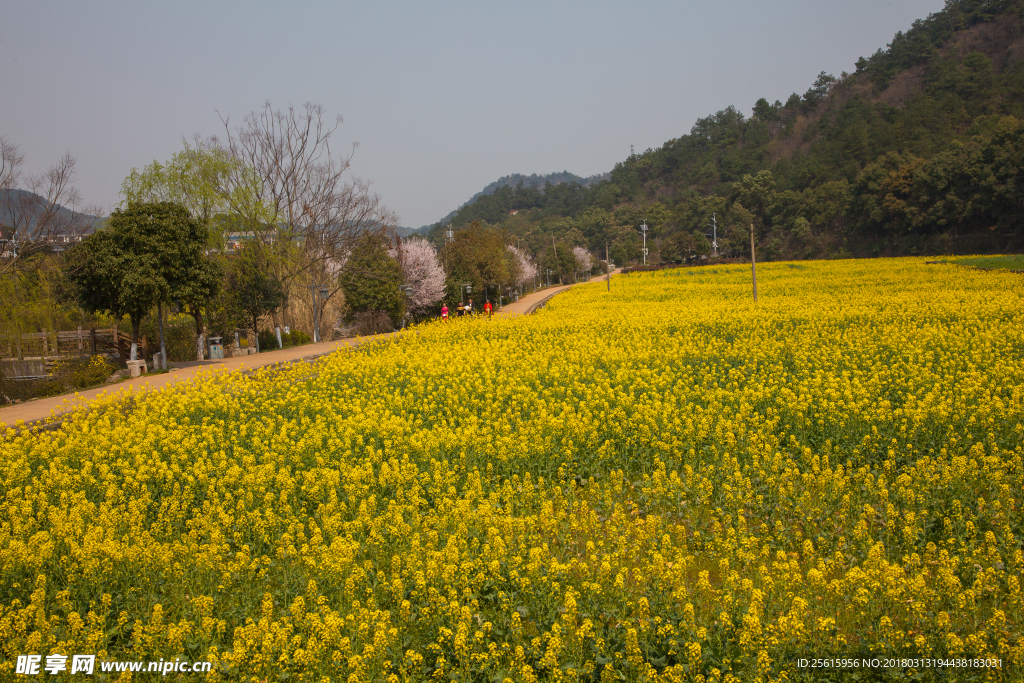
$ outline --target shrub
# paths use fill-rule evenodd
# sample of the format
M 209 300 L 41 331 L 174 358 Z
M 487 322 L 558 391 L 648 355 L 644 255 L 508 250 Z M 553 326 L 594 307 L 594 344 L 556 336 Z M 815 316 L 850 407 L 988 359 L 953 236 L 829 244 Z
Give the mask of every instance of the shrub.
M 312 342 L 312 339 L 310 335 L 300 330 L 293 330 L 290 334 L 290 345 L 297 346 L 307 344 Z
M 282 349 L 307 344 L 312 342 L 311 336 L 299 330 L 294 330 L 290 332 L 281 332 Z M 261 352 L 273 350 L 278 348 L 275 332 L 271 330 L 262 330 L 259 334 L 259 347 Z
M 278 347 L 275 331 L 271 330 L 260 330 L 258 336 L 259 350 L 262 352 L 276 350 Z M 284 335 L 282 333 L 282 344 Z
M 71 373 L 70 385 L 78 390 L 103 383 L 118 367 L 103 356 L 97 355 L 90 358 L 87 363 L 78 363 Z
M 356 334 L 360 336 L 366 336 L 391 332 L 395 330 L 390 317 L 387 313 L 379 311 L 368 311 L 353 314 L 353 327 Z

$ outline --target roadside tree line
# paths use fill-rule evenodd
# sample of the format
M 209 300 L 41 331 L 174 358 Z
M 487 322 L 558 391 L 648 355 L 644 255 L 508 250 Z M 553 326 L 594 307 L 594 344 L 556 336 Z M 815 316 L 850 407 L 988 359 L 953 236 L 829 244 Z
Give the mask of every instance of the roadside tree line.
M 591 256 L 565 241 L 534 249 L 502 230 L 472 222 L 440 247 L 420 238 L 400 239 L 393 230 L 397 220 L 366 182 L 351 175 L 354 147 L 339 155 L 335 141 L 341 118 L 330 119 L 319 104 L 276 110 L 268 103 L 235 125 L 223 116 L 223 138 L 193 136 L 169 159 L 131 170 L 121 186 L 122 203 L 90 235 L 95 217 L 45 208 L 59 200 L 79 202 L 70 182 L 75 162 L 70 156 L 45 178 L 32 178 L 30 189 L 52 184 L 45 207 L 35 209 L 34 233 L 26 216 L 13 232 L 0 267 L 23 278 L 9 278 L 16 296 L 18 282 L 46 288 L 46 299 L 69 313 L 48 323 L 53 330 L 80 315 L 79 325 L 89 316 L 131 320 L 133 361 L 144 321 L 157 321 L 162 341 L 167 311 L 192 316 L 195 332 L 194 359 L 204 359 L 208 334 L 231 338 L 234 329 L 251 329 L 259 346 L 282 347 L 288 329 L 313 333 L 314 319 L 328 338 L 338 330 L 364 334 L 386 331 L 406 322 L 439 314 L 442 304 L 456 305 L 471 288 L 478 301 L 504 299 L 547 281 L 572 281 L 593 269 Z M 4 138 L 1 179 L 7 191 L 16 188 L 24 155 Z M 48 249 L 42 231 L 64 232 L 70 225 L 79 230 L 79 241 L 65 250 Z M 23 314 L 14 304 L 8 314 L 12 320 Z M 25 324 L 8 327 L 20 333 Z

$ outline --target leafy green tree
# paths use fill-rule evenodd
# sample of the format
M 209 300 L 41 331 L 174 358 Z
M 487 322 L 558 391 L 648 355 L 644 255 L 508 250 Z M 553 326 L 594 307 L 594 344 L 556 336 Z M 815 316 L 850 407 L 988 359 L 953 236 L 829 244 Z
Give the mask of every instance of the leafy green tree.
M 443 247 L 439 256 L 446 275 L 445 300 L 454 303 L 462 299 L 461 285 L 470 284 L 475 291 L 483 292 L 484 286 L 498 286 L 504 289 L 514 286 L 519 273 L 519 264 L 514 255 L 508 250 L 509 236 L 503 230 L 487 227 L 476 220 L 465 229 L 454 232 L 454 239 Z
M 69 281 L 82 308 L 91 312 L 105 312 L 118 317 L 129 315 L 132 325 L 132 360 L 136 359 L 139 328 L 143 317 L 158 303 L 168 301 L 173 292 L 189 291 L 187 280 L 203 267 L 205 240 L 195 221 L 181 205 L 168 202 L 133 203 L 112 213 L 106 228 L 88 237 L 68 251 L 64 266 Z
M 260 259 L 260 255 L 256 249 L 247 246 L 233 262 L 227 278 L 227 289 L 230 299 L 230 308 L 237 319 L 244 320 L 246 325 L 251 321 L 257 350 L 259 350 L 259 319 L 279 309 L 284 304 L 285 292 L 281 283 Z
M 750 224 L 754 222 L 754 215 L 739 202 L 735 202 L 726 213 L 725 220 L 720 224 L 722 228 L 719 232 L 719 252 L 728 256 L 749 258 L 750 242 Z
M 854 197 L 850 207 L 850 212 L 862 230 L 876 234 L 897 234 L 910 232 L 919 225 L 920 202 L 915 190 L 915 173 L 926 162 L 922 159 L 906 153 L 890 152 L 865 168 L 852 187 Z
M 1014 117 L 1004 117 L 999 123 L 991 139 L 982 150 L 983 160 L 987 172 L 976 174 L 981 178 L 988 196 L 987 207 L 994 221 L 1005 229 L 1013 229 L 1019 237 L 1024 231 L 1024 175 L 1021 171 L 1024 166 L 1024 122 Z
M 779 110 L 782 106 L 777 100 L 775 105 L 770 104 L 765 98 L 760 98 L 755 104 L 753 108 L 753 116 L 762 121 L 777 121 L 779 118 Z
M 576 218 L 575 224 L 591 249 L 602 249 L 607 239 L 606 231 L 613 219 L 609 212 L 601 208 L 593 207 L 587 209 Z
M 547 281 L 549 269 L 550 271 L 550 283 L 568 284 L 573 282 L 575 273 L 579 268 L 571 245 L 563 243 L 556 246 L 549 246 L 542 253 L 540 260 L 540 275 Z
M 812 226 L 820 226 L 827 231 L 831 231 L 837 234 L 843 233 L 847 225 L 846 209 L 850 200 L 850 184 L 845 178 L 837 181 L 825 182 L 815 187 L 804 190 L 802 214 Z
M 221 262 L 207 254 L 207 248 L 209 235 L 207 226 L 181 203 L 168 203 L 164 211 L 168 217 L 173 216 L 176 233 L 172 239 L 166 239 L 160 248 L 158 255 L 161 270 L 169 285 L 168 299 L 160 302 L 176 301 L 181 303 L 183 310 L 194 318 L 197 344 L 196 355 L 197 360 L 204 359 L 205 335 L 204 312 L 209 302 L 220 290 L 224 275 L 224 268 Z M 146 206 L 166 206 L 150 204 Z
M 340 283 L 345 299 L 345 320 L 351 322 L 360 314 L 382 313 L 387 315 L 393 326 L 397 325 L 404 315 L 406 309 L 405 298 L 400 289 L 402 274 L 400 264 L 388 255 L 388 242 L 378 234 L 366 234 L 356 244 L 346 261 L 340 277 Z
M 772 206 L 775 201 L 775 194 L 776 182 L 770 170 L 761 170 L 754 176 L 747 174 L 735 185 L 733 195 L 736 200 L 753 213 L 755 220 L 755 225 L 762 230 L 768 223 L 767 219 Z
M 803 107 L 805 112 L 809 112 L 816 108 L 819 103 L 823 101 L 834 86 L 837 78 L 821 70 L 813 85 L 808 90 L 803 97 Z
M 680 263 L 684 261 L 688 262 L 697 257 L 710 254 L 712 249 L 710 241 L 701 233 L 694 234 L 684 231 L 678 231 L 661 242 L 659 255 L 663 263 Z
M 608 237 L 610 256 L 613 262 L 619 267 L 624 267 L 641 256 L 642 243 L 639 232 L 630 227 L 614 223 L 605 231 Z
M 665 227 L 672 219 L 672 213 L 664 203 L 659 202 L 642 206 L 628 205 L 619 206 L 614 213 L 614 220 L 621 226 L 638 231 L 642 223 L 646 223 L 648 227 L 648 240 L 659 238 Z

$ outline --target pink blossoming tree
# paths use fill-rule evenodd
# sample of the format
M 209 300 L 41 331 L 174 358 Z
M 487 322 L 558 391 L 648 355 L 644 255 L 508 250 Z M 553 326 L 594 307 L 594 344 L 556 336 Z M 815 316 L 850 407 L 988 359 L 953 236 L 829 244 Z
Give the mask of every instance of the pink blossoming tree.
M 390 249 L 390 255 L 398 260 L 402 270 L 404 282 L 412 287 L 410 298 L 410 309 L 422 311 L 428 308 L 444 297 L 445 273 L 439 261 L 435 247 L 428 241 L 422 239 L 402 240 L 399 247 Z

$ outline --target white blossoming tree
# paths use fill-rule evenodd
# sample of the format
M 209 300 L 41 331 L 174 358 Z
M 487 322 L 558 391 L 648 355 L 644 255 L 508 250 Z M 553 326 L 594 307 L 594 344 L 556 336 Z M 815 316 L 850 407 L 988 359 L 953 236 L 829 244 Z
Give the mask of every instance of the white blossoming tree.
M 527 258 L 526 254 L 516 247 L 511 245 L 506 248 L 513 254 L 518 266 L 518 275 L 515 283 L 521 287 L 533 281 L 538 272 L 536 266 Z
M 585 272 L 589 272 L 591 270 L 593 263 L 591 254 L 583 247 L 578 246 L 573 248 L 573 253 L 576 261 L 578 270 Z
M 444 295 L 445 273 L 439 261 L 436 249 L 430 242 L 422 239 L 402 240 L 400 247 L 390 249 L 390 255 L 398 260 L 402 270 L 404 282 L 412 287 L 410 298 L 410 309 L 417 311 L 425 310 L 442 299 Z

